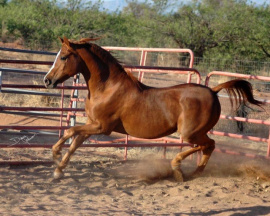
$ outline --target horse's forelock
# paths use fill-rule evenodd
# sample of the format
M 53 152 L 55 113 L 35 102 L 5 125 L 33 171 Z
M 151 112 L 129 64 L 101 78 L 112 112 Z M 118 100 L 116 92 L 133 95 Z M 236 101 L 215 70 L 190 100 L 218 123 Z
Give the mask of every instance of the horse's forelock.
M 72 44 L 69 40 L 69 44 L 63 43 L 64 46 L 66 46 L 67 50 L 72 53 L 76 55 L 78 54 L 75 49 L 73 49 L 71 45 Z

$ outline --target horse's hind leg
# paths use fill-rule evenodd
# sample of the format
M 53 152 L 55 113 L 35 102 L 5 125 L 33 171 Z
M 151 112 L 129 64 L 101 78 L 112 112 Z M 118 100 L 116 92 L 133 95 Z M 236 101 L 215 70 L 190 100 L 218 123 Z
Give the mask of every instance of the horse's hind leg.
M 215 141 L 211 139 L 206 135 L 207 138 L 207 142 L 203 145 L 201 146 L 202 148 L 203 155 L 199 164 L 198 165 L 197 169 L 195 170 L 194 174 L 198 174 L 202 172 L 207 164 L 210 157 L 215 148 Z
M 180 168 L 181 164 L 181 161 L 185 159 L 188 156 L 200 150 L 204 151 L 203 152 L 203 155 L 201 160 L 194 174 L 197 173 L 195 174 L 202 172 L 207 164 L 208 161 L 212 153 L 215 148 L 215 141 L 211 139 L 206 135 L 200 137 L 195 140 L 190 140 L 190 143 L 199 145 L 186 151 L 178 153 L 174 159 L 172 160 L 171 165 L 172 167 L 175 180 L 179 181 L 183 181 L 183 178 L 182 173 Z
M 183 182 L 183 177 L 181 169 L 181 161 L 183 160 L 190 155 L 200 150 L 201 150 L 201 146 L 200 146 L 189 149 L 183 152 L 178 153 L 175 158 L 171 161 L 171 166 L 173 170 L 173 175 L 176 181 L 181 182 Z
M 57 167 L 54 172 L 54 178 L 57 179 L 61 178 L 63 175 L 63 171 L 62 171 L 67 165 L 69 161 L 71 156 L 76 150 L 84 141 L 85 140 L 90 136 L 88 135 L 78 135 L 73 141 L 69 148 L 69 149 L 65 155 L 63 157 L 61 161 L 57 165 Z

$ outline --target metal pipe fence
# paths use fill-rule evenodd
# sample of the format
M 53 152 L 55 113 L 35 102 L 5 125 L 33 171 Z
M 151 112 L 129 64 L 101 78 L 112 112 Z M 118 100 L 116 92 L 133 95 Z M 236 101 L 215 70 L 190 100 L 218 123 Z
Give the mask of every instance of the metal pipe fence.
M 75 94 L 75 91 L 80 90 L 86 90 L 86 85 L 79 83 L 79 78 L 74 78 L 73 85 L 63 86 L 58 86 L 56 89 L 62 93 L 52 93 L 21 89 L 45 89 L 44 85 L 8 84 L 3 83 L 1 74 L 5 73 L 14 72 L 20 73 L 45 75 L 46 72 L 13 68 L 0 68 L 0 93 L 35 94 L 45 96 L 55 96 L 61 98 L 60 107 L 22 107 L 0 106 L 0 113 L 6 112 L 10 112 L 31 115 L 42 115 L 41 113 L 32 113 L 35 112 L 43 112 L 44 116 L 48 112 L 55 115 L 57 113 L 59 120 L 59 126 L 32 126 L 10 125 L 0 125 L 0 129 L 11 130 L 40 130 L 59 131 L 59 136 L 61 135 L 62 131 L 70 127 L 69 121 L 72 116 L 85 116 L 84 109 L 78 107 L 78 102 L 84 102 L 84 98 L 80 98 L 78 94 L 80 91 Z M 124 65 L 125 69 L 138 73 L 138 79 L 143 82 L 146 74 L 152 73 L 157 74 L 168 73 L 186 75 L 187 77 L 186 82 L 191 82 L 192 75 L 195 75 L 196 83 L 201 83 L 201 75 L 196 69 L 192 68 L 195 60 L 194 56 L 192 51 L 187 49 L 183 50 L 177 49 L 157 49 L 141 48 L 109 47 L 103 47 L 108 50 L 117 50 L 129 52 L 141 52 L 139 66 L 129 65 Z M 128 148 L 133 147 L 151 147 L 155 146 L 160 147 L 180 147 L 193 146 L 187 143 L 183 143 L 181 139 L 167 137 L 159 139 L 147 140 L 127 136 L 124 138 L 119 138 L 108 141 L 89 140 L 93 144 L 84 144 L 85 147 L 125 147 L 125 159 L 127 155 Z M 147 55 L 152 52 L 161 52 L 180 53 L 184 52 L 190 55 L 189 67 L 184 68 L 176 67 L 145 66 L 147 61 Z M 233 134 L 219 131 L 219 132 L 210 131 L 209 133 L 212 134 L 237 138 L 254 140 L 268 143 L 268 148 L 266 157 L 269 159 L 270 149 L 270 135 L 268 138 L 264 138 L 248 136 L 244 136 L 240 134 L 233 135 Z M 0 63 L 11 64 L 52 65 L 52 61 L 6 60 L 0 59 Z M 270 122 L 265 120 L 253 119 L 221 115 L 221 118 L 235 121 L 250 122 L 256 124 L 263 124 L 269 126 Z M 0 147 L 7 148 L 16 147 L 21 148 L 28 147 L 39 148 L 37 147 L 48 148 L 52 146 L 49 142 L 43 145 L 36 143 L 31 143 L 26 145 L 20 144 L 13 145 L 7 144 L 0 144 Z M 239 74 L 240 78 L 270 81 L 270 77 L 259 76 Z M 34 54 L 56 55 L 56 53 L 46 52 L 39 52 L 24 50 L 15 50 L 17 52 L 24 52 Z M 237 152 L 233 152 L 228 150 L 217 149 L 217 151 L 221 152 L 244 155 L 253 157 L 257 157 L 257 155 L 245 154 Z M 209 86 L 209 80 L 211 76 L 216 75 L 214 71 L 208 75 L 206 79 L 205 85 Z M 69 108 L 64 108 L 64 98 L 69 98 Z M 236 73 L 224 73 L 223 76 L 234 76 Z M 66 126 L 63 126 L 63 117 L 66 117 Z M 15 51 L 12 49 L 0 49 L 0 50 L 9 51 Z M 69 94 L 63 94 L 67 90 L 72 92 Z M 265 101 L 270 102 L 266 98 Z M 70 145 L 64 145 L 67 147 Z
M 0 107 L 0 112 L 12 112 L 14 115 L 17 111 L 21 116 L 24 111 L 26 115 L 46 115 L 47 112 L 54 114 L 56 114 L 51 112 L 56 112 L 60 113 L 60 126 L 33 126 L 11 125 L 0 125 L 0 129 L 11 130 L 43 130 L 58 130 L 61 135 L 61 131 L 69 128 L 69 125 L 63 127 L 63 112 L 67 113 L 67 119 L 69 120 L 70 116 L 85 116 L 84 109 L 77 108 L 77 106 L 69 106 L 69 108 L 63 108 L 63 91 L 66 90 L 72 90 L 70 101 L 71 105 L 75 102 L 83 102 L 84 98 L 73 98 L 74 90 L 86 90 L 86 85 L 78 83 L 75 79 L 72 86 L 58 86 L 57 89 L 62 91 L 61 94 L 50 93 L 30 90 L 21 90 L 24 89 L 34 89 L 38 90 L 46 88 L 42 85 L 18 84 L 8 84 L 1 82 L 1 93 L 7 93 L 11 92 L 14 93 L 33 94 L 47 96 L 58 96 L 62 95 L 61 102 L 61 107 L 56 108 L 48 107 L 14 107 L 10 106 Z M 151 140 L 143 140 L 127 136 L 126 138 L 120 139 L 116 139 L 112 141 L 102 141 L 90 140 L 95 145 L 85 145 L 83 146 L 100 147 L 126 147 L 125 159 L 127 156 L 127 147 L 146 147 L 155 146 L 164 147 L 181 146 L 183 147 L 191 145 L 186 143 L 182 143 L 179 139 L 166 138 Z M 140 66 L 134 66 L 124 65 L 125 69 L 131 70 L 133 72 L 139 72 L 139 79 L 142 81 L 144 73 L 170 73 L 185 74 L 189 77 L 187 80 L 191 79 L 192 75 L 196 75 L 196 82 L 199 83 L 201 79 L 200 74 L 196 69 L 190 68 L 184 68 L 144 66 L 146 60 L 147 52 L 151 52 L 151 49 L 126 48 L 125 51 L 142 51 L 141 57 Z M 0 59 L 0 63 L 11 64 L 29 64 L 33 65 L 37 64 L 44 65 L 51 65 L 53 62 L 45 61 L 13 60 L 5 60 Z M 34 74 L 45 75 L 46 72 L 13 68 L 0 68 L 0 71 L 5 73 L 12 72 L 27 74 Z M 27 145 L 15 144 L 17 145 L 1 144 L 1 147 L 17 147 L 21 148 L 26 147 L 47 147 L 52 145 L 48 144 L 42 145 L 40 144 L 28 143 Z M 188 50 L 176 50 L 170 49 L 170 52 L 189 52 L 192 60 L 194 57 L 192 51 Z M 153 49 L 153 52 L 165 52 L 169 49 Z M 39 52 L 36 54 L 47 54 L 43 52 Z M 50 53 L 50 55 L 55 55 L 55 53 Z M 115 142 L 120 142 L 120 144 L 116 144 Z M 110 49 L 118 49 L 114 48 L 110 47 Z M 27 49 L 25 53 L 29 53 Z M 12 49 L 7 50 L 12 52 Z M 21 49 L 19 52 L 23 52 Z M 192 62 L 190 64 L 192 67 Z M 37 52 L 30 52 L 33 53 Z

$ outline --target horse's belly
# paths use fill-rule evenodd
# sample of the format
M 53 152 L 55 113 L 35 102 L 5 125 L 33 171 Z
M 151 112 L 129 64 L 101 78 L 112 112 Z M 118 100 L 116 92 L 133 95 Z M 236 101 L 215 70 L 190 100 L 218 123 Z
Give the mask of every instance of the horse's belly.
M 131 124 L 123 124 L 126 133 L 132 136 L 140 138 L 151 139 L 158 138 L 169 135 L 177 131 L 177 122 L 153 122 L 150 120 L 147 120 L 143 121 L 135 121 Z

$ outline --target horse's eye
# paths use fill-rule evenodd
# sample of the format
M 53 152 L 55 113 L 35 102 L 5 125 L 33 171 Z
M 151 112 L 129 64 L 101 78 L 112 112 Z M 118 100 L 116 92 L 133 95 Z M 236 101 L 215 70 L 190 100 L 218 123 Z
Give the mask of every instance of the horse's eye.
M 67 58 L 67 56 L 64 56 L 60 58 L 61 60 L 65 61 Z

